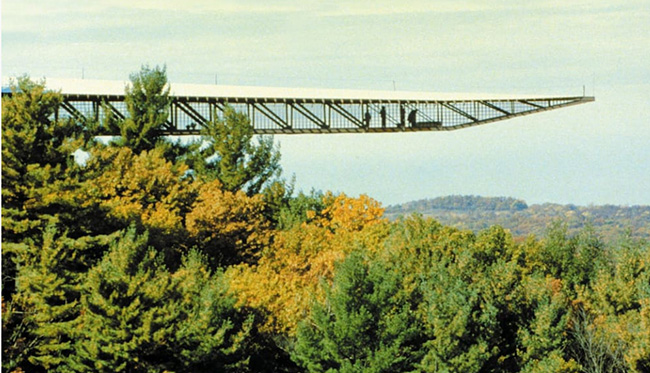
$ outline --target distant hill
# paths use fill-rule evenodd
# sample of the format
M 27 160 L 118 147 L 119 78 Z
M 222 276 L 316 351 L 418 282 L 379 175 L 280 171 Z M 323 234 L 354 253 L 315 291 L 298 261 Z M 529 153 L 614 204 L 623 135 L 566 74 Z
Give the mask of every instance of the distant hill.
M 565 205 L 548 203 L 529 206 L 525 201 L 507 197 L 458 196 L 455 195 L 415 201 L 387 207 L 386 214 L 390 219 L 395 219 L 402 215 L 417 213 L 433 217 L 446 225 L 477 231 L 496 225 L 509 229 L 515 237 L 524 237 L 532 234 L 539 237 L 543 236 L 551 223 L 560 220 L 567 224 L 570 234 L 591 225 L 605 242 L 611 242 L 628 233 L 635 238 L 650 239 L 650 206 L 617 206 L 613 205 L 587 206 Z

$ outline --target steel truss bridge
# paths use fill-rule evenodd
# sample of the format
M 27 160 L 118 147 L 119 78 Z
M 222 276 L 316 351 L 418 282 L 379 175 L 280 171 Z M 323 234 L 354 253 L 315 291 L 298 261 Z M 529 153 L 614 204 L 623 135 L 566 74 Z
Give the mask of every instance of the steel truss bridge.
M 433 94 L 412 92 L 285 89 L 274 88 L 184 85 L 171 85 L 170 115 L 162 131 L 162 135 L 198 135 L 205 123 L 220 118 L 227 105 L 247 115 L 256 134 L 365 133 L 454 130 L 594 101 L 594 97 L 587 96 L 559 97 L 478 97 L 465 95 Z M 127 83 L 111 81 L 70 81 L 52 82 L 48 80 L 47 87 L 61 92 L 64 100 L 57 113 L 58 117 L 73 117 L 81 121 L 92 120 L 100 121 L 109 114 L 123 120 L 127 115 L 124 90 Z M 3 88 L 3 96 L 11 93 Z M 120 135 L 106 131 L 105 135 Z

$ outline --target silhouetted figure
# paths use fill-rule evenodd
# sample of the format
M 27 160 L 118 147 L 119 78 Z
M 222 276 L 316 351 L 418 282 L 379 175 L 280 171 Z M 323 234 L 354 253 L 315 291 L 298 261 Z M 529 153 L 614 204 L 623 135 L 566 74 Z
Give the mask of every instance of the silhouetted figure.
M 371 117 L 371 115 L 368 110 L 367 110 L 364 117 L 365 127 L 368 128 L 370 123 Z
M 399 127 L 404 127 L 405 125 L 405 108 L 402 106 L 400 106 L 400 120 Z
M 416 123 L 416 117 L 417 109 L 413 109 L 409 114 L 408 116 L 408 120 L 411 126 L 411 127 L 415 127 Z
M 380 112 L 381 122 L 382 128 L 385 128 L 386 126 L 386 116 L 387 118 L 386 107 L 384 106 L 382 106 Z

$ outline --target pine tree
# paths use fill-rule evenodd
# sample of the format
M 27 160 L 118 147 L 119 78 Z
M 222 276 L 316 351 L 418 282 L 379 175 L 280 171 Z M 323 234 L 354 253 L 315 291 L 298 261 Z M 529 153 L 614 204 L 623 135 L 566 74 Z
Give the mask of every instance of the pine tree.
M 153 149 L 160 138 L 160 131 L 168 120 L 171 100 L 169 96 L 170 89 L 167 81 L 166 68 L 142 66 L 140 72 L 130 75 L 131 85 L 126 87 L 125 100 L 128 116 L 125 120 L 118 124 L 121 136 L 120 144 L 130 148 L 137 154 L 145 150 Z
M 74 329 L 74 324 L 78 316 L 79 296 L 79 274 L 74 271 L 79 265 L 74 261 L 79 253 L 75 251 L 74 246 L 75 242 L 65 237 L 57 237 L 55 228 L 51 226 L 46 232 L 41 243 L 28 242 L 29 252 L 22 252 L 17 281 L 18 294 L 16 300 L 25 313 L 25 322 L 31 326 L 30 330 L 31 350 L 22 352 L 29 355 L 28 359 L 30 363 L 41 366 L 49 371 L 55 371 L 62 363 L 71 350 L 72 333 Z
M 65 295 L 58 294 L 56 289 L 37 283 L 46 279 L 60 281 L 71 278 L 69 261 L 79 263 L 71 243 L 60 243 L 54 232 L 44 233 L 51 226 L 57 224 L 67 212 L 67 203 L 58 198 L 57 191 L 75 171 L 77 167 L 71 154 L 86 142 L 82 127 L 72 119 L 57 118 L 57 113 L 63 97 L 59 94 L 45 89 L 45 82 L 34 82 L 25 76 L 12 83 L 12 94 L 2 98 L 2 295 L 3 311 L 3 366 L 15 364 L 29 364 L 28 357 L 36 364 L 46 365 L 50 364 L 46 345 L 54 343 L 57 333 L 47 327 L 50 319 L 53 328 L 59 327 L 61 321 L 69 317 L 58 307 L 57 302 L 72 302 L 73 297 L 64 285 L 62 291 Z M 56 356 L 58 347 L 52 347 L 52 354 Z M 34 312 L 42 314 L 43 320 L 36 316 Z
M 2 98 L 2 229 L 3 241 L 20 242 L 23 238 L 32 234 L 39 235 L 47 224 L 43 220 L 61 211 L 43 202 L 46 188 L 52 184 L 68 177 L 67 171 L 76 167 L 71 154 L 84 144 L 81 125 L 71 119 L 57 119 L 56 114 L 63 97 L 58 93 L 46 90 L 44 82 L 34 82 L 25 76 L 13 83 L 11 96 Z
M 83 284 L 80 321 L 75 346 L 76 354 L 71 357 L 71 368 L 77 371 L 100 372 L 157 372 L 167 370 L 189 371 L 234 370 L 245 369 L 248 359 L 245 347 L 247 336 L 253 321 L 234 310 L 234 301 L 226 295 L 226 289 L 220 275 L 212 276 L 200 257 L 193 251 L 174 274 L 168 271 L 158 253 L 147 245 L 148 235 L 137 235 L 134 228 L 130 228 L 120 239 L 116 241 L 102 261 L 90 270 Z
M 195 144 L 193 148 L 194 153 L 188 160 L 193 170 L 200 176 L 209 180 L 218 179 L 223 185 L 224 189 L 233 192 L 243 190 L 250 196 L 261 192 L 281 171 L 279 162 L 280 154 L 274 145 L 272 137 L 259 137 L 256 145 L 253 141 L 253 128 L 245 114 L 236 112 L 232 107 L 227 106 L 224 111 L 223 118 L 208 123 L 202 131 L 202 141 Z
M 411 305 L 403 296 L 399 275 L 385 267 L 379 262 L 366 263 L 366 258 L 358 252 L 353 252 L 337 269 L 332 286 L 326 288 L 326 299 L 324 303 L 316 303 L 309 318 L 300 324 L 292 357 L 299 365 L 312 372 L 328 371 L 355 372 L 387 372 L 412 370 L 421 357 L 419 346 L 419 326 L 414 318 Z

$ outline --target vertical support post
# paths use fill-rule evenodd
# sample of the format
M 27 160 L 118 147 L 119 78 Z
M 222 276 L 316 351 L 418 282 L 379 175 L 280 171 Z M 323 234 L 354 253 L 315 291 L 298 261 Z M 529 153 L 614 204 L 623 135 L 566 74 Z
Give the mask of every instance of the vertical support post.
M 287 125 L 289 128 L 293 128 L 292 112 L 291 108 L 292 108 L 286 101 L 285 104 L 285 116 Z
M 171 124 L 173 129 L 176 130 L 178 129 L 178 109 L 177 105 L 173 104 L 172 105 L 172 114 L 173 112 L 172 118 L 172 122 Z
M 251 126 L 255 129 L 255 105 L 253 104 L 248 104 L 250 105 L 249 112 L 249 117 L 251 122 Z

